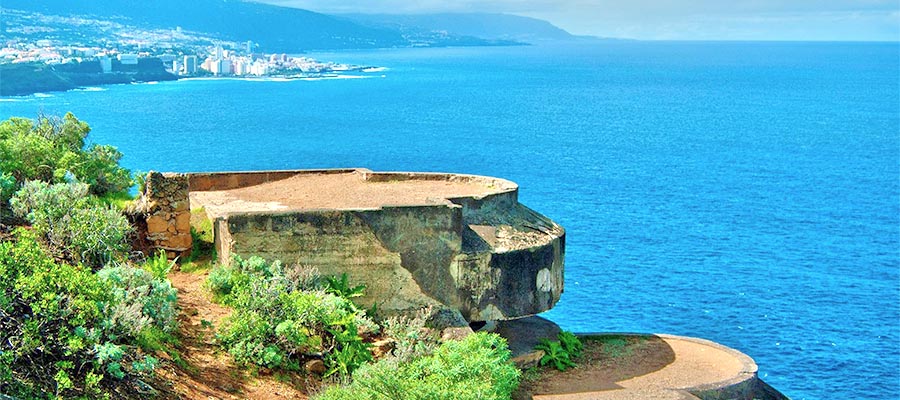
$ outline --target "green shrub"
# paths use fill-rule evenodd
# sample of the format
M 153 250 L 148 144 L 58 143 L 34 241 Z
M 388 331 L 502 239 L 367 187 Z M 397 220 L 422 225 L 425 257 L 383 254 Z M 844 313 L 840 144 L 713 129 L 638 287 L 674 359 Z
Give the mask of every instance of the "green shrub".
M 25 218 L 32 224 L 35 231 L 46 239 L 52 248 L 66 253 L 71 259 L 94 267 L 98 267 L 127 255 L 129 249 L 126 239 L 132 228 L 125 217 L 116 209 L 98 204 L 96 200 L 88 195 L 88 185 L 80 183 L 50 184 L 40 181 L 28 181 L 14 195 L 10 202 L 13 210 L 17 215 Z
M 583 345 L 579 339 L 573 334 L 567 331 L 563 331 L 558 334 L 558 341 L 551 341 L 547 339 L 541 339 L 539 344 L 534 348 L 537 350 L 543 350 L 545 354 L 539 361 L 539 365 L 544 366 L 551 365 L 561 371 L 576 366 L 573 359 L 581 356 Z
M 574 358 L 581 357 L 583 349 L 583 344 L 579 338 L 569 331 L 561 331 L 558 335 L 559 341 L 564 350 Z
M 217 298 L 234 309 L 233 314 L 224 320 L 217 337 L 238 362 L 288 370 L 299 370 L 301 361 L 315 354 L 324 354 L 329 374 L 348 374 L 371 359 L 371 353 L 359 332 L 371 331 L 376 326 L 349 299 L 315 289 L 315 283 L 319 281 L 300 268 L 285 268 L 277 261 L 270 263 L 256 256 L 246 260 L 236 257 L 229 266 L 218 266 L 210 272 L 207 284 Z M 288 275 L 303 279 L 288 278 Z
M 165 280 L 168 274 L 175 265 L 175 260 L 168 260 L 167 253 L 163 250 L 159 250 L 156 255 L 149 258 L 142 264 L 142 268 L 149 273 L 156 279 L 161 280 Z
M 85 140 L 90 130 L 87 124 L 79 120 L 69 112 L 63 118 L 41 115 L 36 119 L 12 118 L 0 123 L 0 171 L 6 171 L 12 174 L 18 184 L 31 180 L 38 180 L 50 183 L 61 183 L 74 180 L 88 184 L 92 194 L 103 195 L 107 193 L 127 191 L 133 184 L 129 171 L 119 166 L 122 154 L 112 146 L 93 145 L 85 150 Z
M 9 173 L 2 170 L 0 170 L 0 204 L 7 204 L 10 199 L 17 189 L 17 184 L 15 179 L 12 174 Z
M 315 399 L 319 400 L 379 400 L 383 399 L 400 400 L 501 400 L 510 399 L 512 392 L 517 388 L 520 376 L 519 370 L 508 362 L 510 355 L 505 340 L 494 334 L 476 333 L 460 341 L 449 341 L 437 348 L 434 354 L 403 363 L 393 359 L 360 367 L 353 375 L 353 382 L 343 387 L 331 387 Z
M 146 300 L 122 294 L 123 286 L 116 282 L 100 277 L 87 268 L 56 263 L 40 246 L 33 232 L 21 229 L 14 232 L 14 241 L 0 242 L 0 393 L 24 398 L 73 397 L 80 396 L 97 397 L 102 395 L 103 386 L 148 373 L 153 361 L 137 353 L 123 324 L 132 322 L 116 320 L 109 311 L 124 303 L 149 304 Z M 135 312 L 134 320 L 158 321 L 141 310 Z M 156 312 L 167 307 L 152 305 Z
M 365 291 L 365 285 L 351 286 L 349 282 L 348 274 L 342 273 L 339 278 L 337 277 L 326 277 L 326 283 L 325 292 L 341 297 L 349 299 L 363 296 Z
M 394 341 L 394 347 L 389 356 L 402 364 L 417 358 L 432 354 L 439 344 L 439 340 L 436 331 L 426 328 L 426 323 L 431 312 L 431 307 L 419 310 L 414 316 L 396 316 L 390 317 L 381 322 L 383 334 Z
M 97 272 L 97 276 L 110 285 L 113 299 L 105 311 L 106 320 L 113 334 L 136 339 L 145 329 L 155 328 L 165 332 L 170 332 L 175 326 L 176 311 L 175 306 L 177 292 L 164 277 L 156 277 L 145 270 L 128 266 L 105 267 Z

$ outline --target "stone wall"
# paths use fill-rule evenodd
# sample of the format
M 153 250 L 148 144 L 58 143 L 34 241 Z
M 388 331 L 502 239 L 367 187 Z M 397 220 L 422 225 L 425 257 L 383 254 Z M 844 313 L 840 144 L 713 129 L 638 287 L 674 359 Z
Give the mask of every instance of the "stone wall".
M 187 174 L 189 182 L 190 190 L 196 192 L 226 190 L 241 188 L 290 178 L 302 173 L 309 174 L 338 174 L 356 171 L 355 169 L 324 169 L 320 170 L 306 170 L 298 171 L 294 170 L 282 171 L 256 171 L 234 172 L 196 173 Z
M 189 181 L 187 175 L 171 173 L 150 172 L 147 176 L 145 188 L 138 207 L 140 211 L 146 220 L 146 238 L 150 244 L 151 251 L 164 250 L 170 259 L 188 255 L 192 247 L 190 202 L 189 197 Z
M 473 228 L 465 223 L 461 205 L 388 207 L 375 210 L 315 210 L 274 213 L 237 213 L 218 218 L 214 221 L 217 252 L 221 263 L 228 263 L 234 253 L 244 257 L 256 255 L 267 259 L 316 267 L 324 275 L 348 274 L 353 284 L 366 284 L 367 296 L 359 300 L 367 307 L 375 304 L 384 312 L 414 311 L 426 305 L 452 308 L 468 321 L 502 320 L 537 314 L 553 307 L 563 291 L 564 234 L 562 229 L 548 220 L 536 218 L 536 213 L 518 204 L 508 204 L 509 195 L 497 199 L 510 206 L 502 211 L 484 206 L 480 222 L 495 221 L 504 223 L 500 228 L 484 225 Z M 521 231 L 525 225 L 542 231 Z

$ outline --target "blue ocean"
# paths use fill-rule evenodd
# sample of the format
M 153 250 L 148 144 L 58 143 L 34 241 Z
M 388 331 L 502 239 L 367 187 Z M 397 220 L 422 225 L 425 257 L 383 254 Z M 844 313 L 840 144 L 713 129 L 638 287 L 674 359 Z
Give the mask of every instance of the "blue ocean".
M 897 43 L 608 42 L 484 48 L 410 49 L 314 54 L 318 59 L 386 67 L 363 78 L 310 81 L 183 80 L 0 99 L 0 118 L 70 111 L 93 126 L 92 141 L 113 144 L 126 154 L 123 164 L 135 170 L 196 171 L 349 167 L 392 170 L 456 172 L 504 177 L 520 184 L 520 200 L 567 228 L 566 289 L 560 304 L 544 316 L 575 332 L 658 332 L 703 337 L 739 349 L 757 360 L 762 378 L 794 399 L 897 399 L 900 392 L 900 47 Z

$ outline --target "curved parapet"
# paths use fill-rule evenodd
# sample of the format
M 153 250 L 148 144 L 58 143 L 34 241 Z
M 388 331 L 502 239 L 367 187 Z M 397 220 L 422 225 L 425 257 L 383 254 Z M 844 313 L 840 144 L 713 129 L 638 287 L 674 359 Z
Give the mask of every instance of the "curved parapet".
M 367 285 L 366 305 L 378 304 L 380 311 L 403 312 L 431 305 L 458 311 L 468 321 L 515 319 L 552 309 L 563 291 L 564 255 L 564 229 L 547 218 L 518 203 L 518 185 L 507 180 L 471 175 L 430 173 L 376 172 L 363 169 L 341 170 L 275 171 L 188 174 L 192 207 L 203 207 L 213 221 L 220 262 L 228 262 L 234 253 L 314 266 L 324 275 L 347 273 L 354 283 Z

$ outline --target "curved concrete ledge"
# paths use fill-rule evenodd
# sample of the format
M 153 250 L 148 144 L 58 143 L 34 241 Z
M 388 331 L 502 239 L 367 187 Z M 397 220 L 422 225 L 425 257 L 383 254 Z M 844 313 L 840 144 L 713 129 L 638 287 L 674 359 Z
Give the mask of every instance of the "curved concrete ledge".
M 750 357 L 738 351 L 711 341 L 696 338 L 662 334 L 657 335 L 611 333 L 578 334 L 583 337 L 612 335 L 640 337 L 654 337 L 662 339 L 674 353 L 674 361 L 658 370 L 639 376 L 616 382 L 613 389 L 573 393 L 535 395 L 534 400 L 570 400 L 593 399 L 601 400 L 646 399 L 759 400 L 783 400 L 787 398 L 757 378 L 757 365 Z
M 679 342 L 689 343 L 694 347 L 693 352 L 702 352 L 704 348 L 725 354 L 722 358 L 730 358 L 740 365 L 740 369 L 733 373 L 731 377 L 717 381 L 687 387 L 682 389 L 703 400 L 750 399 L 755 399 L 754 393 L 758 379 L 757 375 L 758 367 L 754 360 L 745 354 L 729 347 L 708 340 L 697 338 L 662 334 L 658 335 L 671 344 Z
M 192 207 L 202 207 L 213 221 L 219 262 L 228 263 L 233 253 L 313 266 L 325 275 L 347 273 L 354 284 L 366 284 L 368 296 L 362 299 L 364 305 L 376 304 L 385 312 L 405 312 L 428 306 L 451 309 L 467 321 L 507 320 L 536 314 L 553 308 L 563 291 L 565 231 L 553 221 L 518 203 L 518 185 L 505 179 L 461 174 L 399 172 L 375 172 L 365 169 L 265 171 L 186 174 Z

